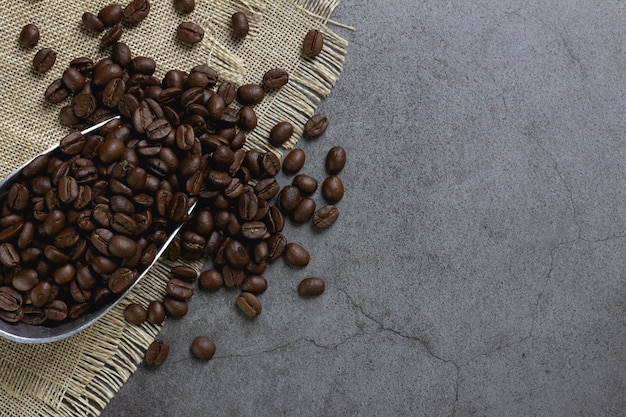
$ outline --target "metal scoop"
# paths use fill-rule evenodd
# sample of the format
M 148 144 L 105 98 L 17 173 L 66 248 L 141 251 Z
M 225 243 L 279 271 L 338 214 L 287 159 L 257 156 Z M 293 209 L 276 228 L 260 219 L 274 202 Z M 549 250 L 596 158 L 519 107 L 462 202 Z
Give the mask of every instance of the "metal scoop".
M 0 337 L 21 343 L 32 344 L 39 344 L 62 340 L 76 334 L 90 326 L 105 315 L 127 295 L 148 272 L 157 261 L 180 230 L 183 223 L 171 232 L 171 234 L 157 253 L 152 263 L 142 271 L 140 269 L 137 279 L 126 291 L 96 310 L 88 313 L 80 317 L 54 326 L 32 325 L 20 322 L 16 323 L 9 323 L 0 319 Z M 35 157 L 12 172 L 0 182 L 0 195 L 6 194 L 14 181 L 18 179 L 22 171 Z M 120 116 L 116 116 L 81 131 L 85 134 L 93 132 Z M 41 154 L 50 154 L 59 148 L 58 143 Z M 188 215 L 195 209 L 195 204 L 188 211 Z

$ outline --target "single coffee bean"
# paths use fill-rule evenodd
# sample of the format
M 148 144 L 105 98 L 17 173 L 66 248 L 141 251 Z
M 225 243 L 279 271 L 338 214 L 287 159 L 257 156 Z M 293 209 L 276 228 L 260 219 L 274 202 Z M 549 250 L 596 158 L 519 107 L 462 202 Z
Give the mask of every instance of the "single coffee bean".
M 282 231 L 284 227 L 284 217 L 280 209 L 276 206 L 270 206 L 268 214 L 265 220 L 268 227 L 268 231 L 272 233 L 277 233 Z
M 286 237 L 280 234 L 276 234 L 271 236 L 268 240 L 269 253 L 269 260 L 275 260 L 283 255 L 286 247 L 287 242 Z
M 267 233 L 267 227 L 263 222 L 259 221 L 250 221 L 242 224 L 241 229 L 241 235 L 245 238 L 251 240 L 258 240 L 263 238 Z
M 149 305 L 147 313 L 147 317 L 148 321 L 155 325 L 159 325 L 163 323 L 165 319 L 166 315 L 165 308 L 163 302 L 157 300 L 153 300 Z
M 225 81 L 218 87 L 217 94 L 222 97 L 226 106 L 230 105 L 234 101 L 237 96 L 237 88 L 234 84 Z
M 267 287 L 267 280 L 263 276 L 259 275 L 250 275 L 245 278 L 243 283 L 241 287 L 242 291 L 249 292 L 253 294 L 257 295 L 261 294 L 266 291 Z
M 329 124 L 327 117 L 321 114 L 317 114 L 308 119 L 304 126 L 303 133 L 304 136 L 310 138 L 315 138 L 321 136 L 326 130 Z
M 64 100 L 69 96 L 70 92 L 63 84 L 62 79 L 57 79 L 51 83 L 44 93 L 44 96 L 47 101 L 53 104 L 57 104 Z
M 183 14 L 190 14 L 195 8 L 195 0 L 174 0 L 174 8 L 179 12 Z
M 301 224 L 306 222 L 310 220 L 314 213 L 316 208 L 316 204 L 314 200 L 308 197 L 302 198 L 295 211 L 292 214 L 292 219 L 297 223 Z
M 216 349 L 215 343 L 210 339 L 204 336 L 198 336 L 193 339 L 191 346 L 191 350 L 195 357 L 202 360 L 210 360 L 215 353 Z
M 179 279 L 190 283 L 194 283 L 198 277 L 198 272 L 192 267 L 184 265 L 177 265 L 171 269 L 172 276 Z
M 78 131 L 75 131 L 70 133 L 60 140 L 60 148 L 63 153 L 67 155 L 75 155 L 80 154 L 85 144 L 85 139 L 82 133 Z
M 300 191 L 297 187 L 292 185 L 284 186 L 278 196 L 278 206 L 282 212 L 287 214 L 293 212 L 297 207 L 301 199 L 301 195 Z
M 163 299 L 163 303 L 168 316 L 171 317 L 182 317 L 186 315 L 188 311 L 188 302 L 186 301 L 177 300 L 171 297 L 167 296 Z
M 336 222 L 337 218 L 338 220 L 339 212 L 335 205 L 327 205 L 322 207 L 315 212 L 313 216 L 313 224 L 315 228 L 320 229 L 325 229 L 329 227 Z
M 297 148 L 290 151 L 285 157 L 283 161 L 283 171 L 288 174 L 296 173 L 302 168 L 305 162 L 306 158 L 305 152 L 301 149 Z
M 146 352 L 145 359 L 147 366 L 157 367 L 163 364 L 167 357 L 169 353 L 169 344 L 162 340 L 157 339 L 152 342 Z
M 132 59 L 130 63 L 129 70 L 133 73 L 137 73 L 147 75 L 151 75 L 155 72 L 156 66 L 156 62 L 151 58 L 143 56 L 139 56 Z
M 312 297 L 321 295 L 325 290 L 325 282 L 322 278 L 312 277 L 303 279 L 298 286 L 298 292 L 300 296 L 307 297 Z
M 17 311 L 21 307 L 23 302 L 23 298 L 21 294 L 13 288 L 8 286 L 2 286 L 0 289 L 0 310 L 7 311 Z
M 57 191 L 58 199 L 64 203 L 69 204 L 73 202 L 77 199 L 79 192 L 79 185 L 73 177 L 69 176 L 64 176 L 59 179 L 58 187 Z
M 19 183 L 15 183 L 10 187 L 7 199 L 7 203 L 9 207 L 18 212 L 26 208 L 28 204 L 30 197 L 30 193 L 28 189 L 24 184 Z M 14 224 L 14 221 L 9 223 Z
M 202 41 L 204 34 L 204 30 L 198 25 L 192 22 L 181 22 L 176 31 L 178 38 L 183 42 L 190 44 L 196 44 Z
M 60 300 L 54 300 L 46 305 L 44 308 L 44 313 L 46 317 L 50 320 L 55 321 L 61 321 L 67 318 L 68 312 L 67 304 Z
M 14 288 L 19 291 L 29 291 L 39 283 L 39 277 L 37 271 L 33 269 L 29 268 L 25 268 L 20 270 L 14 275 L 11 283 Z
M 257 126 L 258 120 L 257 116 L 252 107 L 248 106 L 244 106 L 239 109 L 239 127 L 246 131 L 251 131 Z
M 247 84 L 240 86 L 237 90 L 237 100 L 243 105 L 247 105 L 251 106 L 260 103 L 263 99 L 265 94 L 264 90 L 262 86 L 257 84 Z
M 114 78 L 109 81 L 102 92 L 102 101 L 103 105 L 109 108 L 115 108 L 118 106 L 119 102 L 124 95 L 125 94 L 126 86 L 122 78 Z
M 249 292 L 243 292 L 237 297 L 236 302 L 240 309 L 247 317 L 252 318 L 258 317 L 261 313 L 262 309 L 262 305 L 258 299 L 255 295 Z
M 207 105 L 207 109 L 209 114 L 209 118 L 216 120 L 220 120 L 224 114 L 224 110 L 227 105 L 224 98 L 219 94 L 213 94 L 209 99 Z
M 40 281 L 35 287 L 31 289 L 30 294 L 30 298 L 33 305 L 37 307 L 42 307 L 47 303 L 50 296 L 52 290 L 52 286 L 50 282 L 46 281 Z
M 74 113 L 77 117 L 82 118 L 88 117 L 96 110 L 97 106 L 97 102 L 95 96 L 91 94 L 85 94 L 81 93 L 74 96 L 74 104 L 73 109 Z
M 234 36 L 241 39 L 247 36 L 249 32 L 249 23 L 246 14 L 242 12 L 235 12 L 231 17 L 231 22 Z
M 66 220 L 65 214 L 60 210 L 52 210 L 46 217 L 41 227 L 41 232 L 46 236 L 54 237 L 59 233 L 65 228 Z
M 28 24 L 23 26 L 20 32 L 19 39 L 19 43 L 22 48 L 30 49 L 36 46 L 40 38 L 40 33 L 38 27 L 34 24 Z
M 262 82 L 263 87 L 269 89 L 277 89 L 283 86 L 288 83 L 289 79 L 289 74 L 285 70 L 278 68 L 268 70 L 264 75 Z
M 65 264 L 54 270 L 53 274 L 53 278 L 56 284 L 61 286 L 70 283 L 74 278 L 76 274 L 76 267 L 72 264 Z
M 121 37 L 123 33 L 123 30 L 121 26 L 114 26 L 105 33 L 101 39 L 100 42 L 102 46 L 110 46 L 116 43 Z
M 121 66 L 111 61 L 110 63 L 95 67 L 92 79 L 92 83 L 98 86 L 104 87 L 110 80 L 123 77 L 123 70 Z
M 293 266 L 298 267 L 302 267 L 308 265 L 310 259 L 310 255 L 306 249 L 300 245 L 292 242 L 287 244 L 284 252 L 283 257 L 287 263 Z
M 129 65 L 132 59 L 132 54 L 130 49 L 127 44 L 121 42 L 117 42 L 113 47 L 111 54 L 111 58 L 114 62 L 122 67 L 125 67 Z
M 78 57 L 70 60 L 69 66 L 78 70 L 84 75 L 87 76 L 91 74 L 94 68 L 94 63 L 92 59 L 88 57 Z
M 123 9 L 123 20 L 128 24 L 134 25 L 139 23 L 145 19 L 149 13 L 151 6 L 149 0 L 133 0 Z
M 50 48 L 44 48 L 39 50 L 36 54 L 33 59 L 33 69 L 38 73 L 44 73 L 51 69 L 56 61 L 57 55 L 55 51 Z
M 325 166 L 327 171 L 331 174 L 336 175 L 340 173 L 343 169 L 345 165 L 346 161 L 346 152 L 344 148 L 340 146 L 335 146 L 328 151 L 325 162 Z
M 323 196 L 329 204 L 334 204 L 340 201 L 344 194 L 344 188 L 343 183 L 340 178 L 336 175 L 331 175 L 325 179 L 322 185 L 322 192 Z
M 105 28 L 104 24 L 95 14 L 88 12 L 84 12 L 81 19 L 84 26 L 86 28 L 97 33 L 102 32 Z
M 262 155 L 260 162 L 261 162 L 262 168 L 265 174 L 270 177 L 273 177 L 277 175 L 280 169 L 280 161 L 278 157 L 273 153 L 268 151 Z
M 112 137 L 104 142 L 98 149 L 98 157 L 102 163 L 109 164 L 121 158 L 124 152 L 125 147 L 124 142 L 120 139 Z
M 109 279 L 108 286 L 111 291 L 116 294 L 120 294 L 132 285 L 135 281 L 138 275 L 136 270 L 132 270 L 128 268 L 122 267 L 114 271 Z
M 277 195 L 281 188 L 275 178 L 264 178 L 255 184 L 254 190 L 257 196 L 267 201 L 271 200 L 275 196 Z
M 215 269 L 203 271 L 200 275 L 199 280 L 201 288 L 210 291 L 216 291 L 224 285 L 224 280 L 223 276 L 221 272 Z
M 108 239 L 108 249 L 111 255 L 121 258 L 127 258 L 136 252 L 137 246 L 136 241 L 126 236 L 122 235 L 114 235 Z
M 116 25 L 121 22 L 123 15 L 123 9 L 121 5 L 113 3 L 115 4 L 110 4 L 102 8 L 99 12 L 97 16 L 104 25 L 108 27 L 112 27 Z
M 175 278 L 173 278 L 167 283 L 166 290 L 168 295 L 177 300 L 186 301 L 190 299 L 193 295 L 193 285 L 192 283 Z
M 304 174 L 299 174 L 295 176 L 292 184 L 300 190 L 302 194 L 307 195 L 312 195 L 316 190 L 318 186 L 318 181 L 314 178 L 308 175 Z
M 124 316 L 128 322 L 138 325 L 144 323 L 148 317 L 148 313 L 146 309 L 141 305 L 137 303 L 130 303 L 124 310 Z
M 272 145 L 277 146 L 281 145 L 289 140 L 293 134 L 293 125 L 288 122 L 278 122 L 270 131 L 269 141 Z
M 324 42 L 324 38 L 322 33 L 316 29 L 312 29 L 307 32 L 304 39 L 302 50 L 305 56 L 310 58 L 314 58 L 320 54 L 322 50 Z

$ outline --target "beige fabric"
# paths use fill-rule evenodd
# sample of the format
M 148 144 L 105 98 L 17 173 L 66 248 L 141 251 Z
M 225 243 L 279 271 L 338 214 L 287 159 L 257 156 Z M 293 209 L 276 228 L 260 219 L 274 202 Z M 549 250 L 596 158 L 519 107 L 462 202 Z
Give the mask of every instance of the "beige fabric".
M 340 75 L 347 43 L 325 26 L 338 0 L 228 0 L 198 1 L 196 9 L 190 16 L 179 15 L 173 8 L 171 0 L 153 0 L 149 17 L 136 27 L 125 29 L 122 40 L 129 45 L 134 55 L 153 56 L 158 64 L 157 75 L 161 76 L 169 69 L 188 69 L 202 62 L 213 66 L 223 78 L 237 83 L 260 82 L 265 71 L 280 66 L 290 73 L 290 83 L 277 92 L 272 92 L 256 109 L 260 125 L 249 138 L 250 146 L 267 150 L 267 134 L 276 121 L 290 120 L 297 132 L 285 148 L 292 147 L 300 136 L 303 124 L 314 112 L 319 101 L 328 94 Z M 163 296 L 170 263 L 162 259 L 125 300 L 94 326 L 67 340 L 44 345 L 23 345 L 0 339 L 0 416 L 55 416 L 98 415 L 108 402 L 141 362 L 146 348 L 158 332 L 160 327 L 151 325 L 131 326 L 124 321 L 122 311 L 127 304 L 134 301 L 144 305 Z M 72 1 L 61 0 L 29 1 L 8 0 L 0 3 L 0 144 L 0 178 L 22 163 L 58 141 L 68 130 L 58 123 L 58 112 L 62 105 L 50 105 L 43 100 L 43 92 L 52 81 L 60 76 L 71 59 L 83 55 L 98 59 L 110 52 L 99 47 L 99 37 L 82 28 L 80 17 L 84 11 L 96 12 L 110 0 Z M 301 43 L 305 33 L 312 27 L 322 30 L 327 40 L 322 54 L 313 61 L 301 57 Z M 182 44 L 175 38 L 175 27 L 183 20 L 195 21 L 205 27 L 206 35 L 202 43 L 192 46 Z M 55 66 L 45 75 L 34 74 L 30 66 L 37 49 L 50 46 L 59 53 Z M 19 48 L 17 37 L 22 25 L 33 22 L 41 29 L 41 39 L 34 51 Z M 231 36 L 230 17 L 235 11 L 243 11 L 248 15 L 251 27 L 249 36 L 241 41 Z M 200 270 L 202 261 L 190 263 Z

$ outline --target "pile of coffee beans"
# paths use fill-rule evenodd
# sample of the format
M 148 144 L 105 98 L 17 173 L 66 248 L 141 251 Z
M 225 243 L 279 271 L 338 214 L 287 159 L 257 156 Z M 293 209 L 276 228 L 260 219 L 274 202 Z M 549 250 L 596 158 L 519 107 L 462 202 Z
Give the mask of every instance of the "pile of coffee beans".
M 35 158 L 0 200 L 0 320 L 38 325 L 51 325 L 77 318 L 109 303 L 126 290 L 151 263 L 176 226 L 187 223 L 166 249 L 166 257 L 171 261 L 213 258 L 213 268 L 200 273 L 187 265 L 173 266 L 164 298 L 151 301 L 147 307 L 131 302 L 123 312 L 130 324 L 161 323 L 168 317 L 184 317 L 197 284 L 202 290 L 215 291 L 223 287 L 241 290 L 235 302 L 245 317 L 256 318 L 263 312 L 259 297 L 269 286 L 263 274 L 268 264 L 282 257 L 291 267 L 302 268 L 309 264 L 311 254 L 300 244 L 288 241 L 283 232 L 287 218 L 322 230 L 331 226 L 340 216 L 335 204 L 343 198 L 344 186 L 338 175 L 346 164 L 346 150 L 337 146 L 329 150 L 325 163 L 329 176 L 322 182 L 321 193 L 327 204 L 318 209 L 312 196 L 318 190 L 318 180 L 301 172 L 307 156 L 300 148 L 286 154 L 281 169 L 288 175 L 296 174 L 291 184 L 281 187 L 275 178 L 281 168 L 280 159 L 272 152 L 248 149 L 245 138 L 259 122 L 254 107 L 263 100 L 267 91 L 281 88 L 289 82 L 289 73 L 279 67 L 268 70 L 259 82 L 239 86 L 220 78 L 216 70 L 202 64 L 187 70 L 171 69 L 160 79 L 155 76 L 156 61 L 149 57 L 133 55 L 129 47 L 121 41 L 122 25 L 133 26 L 145 19 L 151 9 L 148 0 L 133 0 L 127 5 L 109 4 L 96 13 L 85 12 L 81 18 L 86 29 L 103 34 L 100 44 L 112 47 L 110 56 L 96 61 L 84 56 L 73 59 L 60 78 L 53 81 L 43 95 L 50 104 L 72 100 L 60 109 L 59 120 L 74 130 L 61 139 L 58 151 Z M 274 125 L 267 139 L 272 146 L 281 147 L 293 136 L 294 126 L 286 120 Z M 182 22 L 175 31 L 182 42 L 193 44 L 201 41 L 205 31 L 194 22 Z M 321 52 L 324 40 L 320 31 L 310 30 L 303 40 L 303 53 L 312 60 Z M 146 352 L 146 364 L 160 366 L 170 352 L 167 342 L 157 339 Z M 324 279 L 312 276 L 301 280 L 297 293 L 304 297 L 318 296 L 325 291 Z M 215 354 L 215 344 L 203 335 L 195 338 L 190 348 L 195 357 L 208 361 Z M 317 113 L 303 126 L 304 137 L 317 139 L 328 128 L 328 118 Z M 36 54 L 32 64 L 36 72 L 46 72 L 56 63 L 56 52 L 45 47 Z M 244 39 L 250 30 L 246 14 L 239 12 L 231 16 L 233 36 Z M 25 48 L 34 48 L 40 37 L 38 28 L 31 24 L 21 30 L 18 43 Z M 94 134 L 82 135 L 79 130 L 120 114 Z M 174 0 L 174 7 L 183 15 L 194 10 L 195 1 Z

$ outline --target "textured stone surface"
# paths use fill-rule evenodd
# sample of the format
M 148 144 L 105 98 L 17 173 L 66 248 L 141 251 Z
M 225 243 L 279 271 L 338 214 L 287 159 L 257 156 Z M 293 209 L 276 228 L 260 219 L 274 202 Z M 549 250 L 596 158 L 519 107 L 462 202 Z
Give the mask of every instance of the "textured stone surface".
M 169 360 L 157 371 L 141 367 L 113 399 L 103 416 L 165 415 L 170 416 L 280 415 L 291 416 L 622 416 L 626 409 L 626 180 L 623 157 L 626 153 L 626 65 L 623 5 L 619 2 L 567 1 L 367 1 L 343 0 L 332 18 L 356 26 L 356 33 L 336 29 L 351 42 L 341 80 L 319 109 L 332 120 L 328 130 L 320 139 L 299 142 L 308 155 L 304 172 L 323 178 L 323 156 L 331 146 L 340 144 L 348 150 L 348 165 L 341 175 L 347 188 L 338 223 L 322 234 L 291 224 L 286 236 L 311 250 L 312 263 L 301 271 L 277 262 L 266 272 L 270 288 L 262 297 L 264 312 L 255 322 L 244 319 L 233 306 L 236 293 L 199 294 L 191 300 L 191 313 L 181 320 L 168 320 L 160 336 L 172 344 Z M 311 274 L 327 278 L 327 292 L 320 298 L 305 301 L 296 295 L 298 280 Z M 200 333 L 214 338 L 218 348 L 213 361 L 197 362 L 188 351 L 192 338 Z

